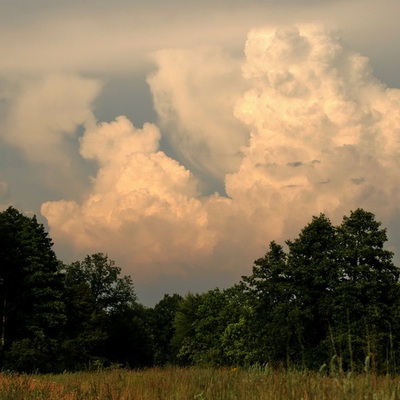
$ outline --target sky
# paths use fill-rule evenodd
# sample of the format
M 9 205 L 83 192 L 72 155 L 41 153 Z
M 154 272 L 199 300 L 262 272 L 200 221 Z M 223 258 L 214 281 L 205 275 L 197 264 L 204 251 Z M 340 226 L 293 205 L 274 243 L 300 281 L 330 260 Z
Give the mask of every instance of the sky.
M 36 215 L 50 233 L 57 256 L 66 263 L 83 259 L 85 255 L 103 251 L 133 280 L 140 303 L 151 307 L 167 293 L 203 292 L 218 287 L 229 287 L 251 272 L 254 260 L 264 255 L 272 239 L 280 243 L 295 238 L 312 217 L 324 212 L 334 224 L 340 224 L 343 216 L 360 207 L 372 212 L 388 231 L 389 245 L 400 265 L 400 149 L 400 3 L 396 0 L 249 0 L 212 1 L 61 0 L 3 0 L 0 5 L 0 210 L 12 205 L 28 215 Z

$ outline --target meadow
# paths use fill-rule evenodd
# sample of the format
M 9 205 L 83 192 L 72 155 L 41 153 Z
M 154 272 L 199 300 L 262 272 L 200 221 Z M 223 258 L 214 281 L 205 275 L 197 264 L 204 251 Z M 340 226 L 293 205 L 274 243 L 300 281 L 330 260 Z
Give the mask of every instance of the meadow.
M 184 368 L 171 367 L 131 371 L 120 369 L 105 371 L 70 373 L 55 375 L 27 375 L 5 374 L 0 375 L 0 400 L 81 400 L 85 399 L 112 400 L 186 400 L 190 399 L 197 400 L 260 400 L 264 399 L 281 400 L 319 400 L 323 399 L 336 400 L 348 399 L 361 400 L 393 400 L 400 399 L 400 377 L 380 376 L 373 374 L 326 376 L 319 373 L 269 370 L 268 368 L 238 369 Z

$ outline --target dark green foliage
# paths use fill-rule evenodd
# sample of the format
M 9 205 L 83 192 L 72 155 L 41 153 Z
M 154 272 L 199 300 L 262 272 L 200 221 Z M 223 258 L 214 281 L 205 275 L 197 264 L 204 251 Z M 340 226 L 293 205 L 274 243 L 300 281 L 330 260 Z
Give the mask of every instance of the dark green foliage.
M 216 290 L 200 295 L 188 295 L 181 304 L 175 320 L 176 331 L 174 340 L 179 349 L 179 358 L 187 363 L 219 365 L 223 364 L 234 365 L 265 364 L 312 369 L 318 369 L 323 366 L 331 371 L 372 369 L 379 372 L 395 372 L 397 368 L 396 360 L 399 352 L 400 304 L 399 270 L 392 262 L 393 254 L 384 248 L 387 239 L 386 230 L 382 229 L 372 213 L 359 209 L 343 219 L 342 224 L 335 227 L 324 214 L 314 218 L 300 233 L 298 238 L 286 242 L 287 251 L 279 244 L 272 241 L 265 256 L 255 261 L 251 276 L 244 277 L 240 284 L 224 291 Z
M 287 360 L 290 356 L 289 351 L 289 343 L 293 333 L 292 324 L 290 317 L 290 310 L 288 306 L 293 296 L 291 278 L 288 274 L 287 263 L 287 256 L 282 247 L 274 242 L 271 242 L 268 251 L 264 257 L 256 260 L 253 269 L 253 274 L 248 277 L 243 277 L 243 282 L 249 294 L 249 302 L 252 306 L 254 314 L 252 331 L 257 332 L 258 338 L 264 338 L 261 340 L 252 340 L 257 346 L 252 350 L 256 355 L 257 361 L 261 363 Z
M 190 324 L 191 336 L 187 335 L 184 339 L 178 355 L 180 359 L 189 361 L 196 364 L 219 365 L 223 363 L 223 353 L 220 344 L 222 335 L 225 329 L 227 322 L 223 314 L 225 303 L 225 295 L 218 288 L 197 296 L 193 302 L 188 295 L 177 314 L 176 323 L 177 333 L 179 334 L 185 326 L 182 322 Z
M 90 296 L 94 303 L 101 309 L 109 313 L 113 313 L 125 308 L 133 306 L 137 299 L 134 290 L 132 279 L 128 276 L 120 277 L 121 269 L 115 265 L 115 262 L 109 259 L 107 255 L 101 253 L 97 253 L 90 256 L 88 254 L 82 262 L 77 261 L 66 267 L 65 275 L 66 285 L 74 287 L 79 286 L 84 287 L 90 292 Z
M 52 351 L 57 349 L 57 338 L 62 327 L 65 322 L 64 305 L 62 301 L 62 281 L 58 270 L 59 264 L 55 254 L 52 249 L 52 243 L 42 225 L 37 222 L 36 217 L 28 218 L 11 207 L 0 213 L 0 300 L 1 348 L 3 368 L 29 371 L 36 369 L 45 371 L 53 368 L 54 357 Z
M 383 248 L 387 239 L 386 230 L 380 228 L 380 223 L 376 221 L 374 214 L 361 210 L 357 210 L 348 217 L 344 217 L 342 225 L 338 229 L 340 278 L 337 289 L 337 293 L 333 301 L 334 310 L 333 319 L 335 327 L 336 347 L 341 350 L 347 352 L 351 369 L 368 358 L 372 368 L 379 369 L 386 369 L 389 358 L 385 350 L 390 346 L 390 327 L 394 325 L 393 308 L 400 294 L 399 289 L 399 269 L 392 263 L 393 253 Z M 352 337 L 351 347 L 348 337 Z
M 52 372 L 112 366 L 139 367 L 170 364 L 214 366 L 268 364 L 275 366 L 315 369 L 322 367 L 330 372 L 372 370 L 385 373 L 399 373 L 398 360 L 400 356 L 400 297 L 399 270 L 393 263 L 393 254 L 385 249 L 386 231 L 370 212 L 359 209 L 344 217 L 340 226 L 334 226 L 325 215 L 315 216 L 296 238 L 286 242 L 286 248 L 272 241 L 265 256 L 256 260 L 251 274 L 232 287 L 224 290 L 214 289 L 202 294 L 189 294 L 184 298 L 178 295 L 166 296 L 151 310 L 138 304 L 131 277 L 121 275 L 121 269 L 103 253 L 97 253 L 66 266 L 58 261 L 52 249 L 52 241 L 35 217 L 28 218 L 11 207 L 0 214 L 0 365 L 9 370 Z
M 143 367 L 153 365 L 154 361 L 152 335 L 151 327 L 147 319 L 147 310 L 139 304 L 135 305 L 115 313 L 110 314 L 108 318 L 106 327 L 107 337 L 102 355 L 106 359 L 108 363 L 117 364 L 127 367 Z
M 166 294 L 162 300 L 155 305 L 153 309 L 148 310 L 148 316 L 153 334 L 154 356 L 154 361 L 155 365 L 163 365 L 175 363 L 177 354 L 172 342 L 175 332 L 174 322 L 176 314 L 183 299 L 179 294 L 170 295 Z
M 184 364 L 215 365 L 230 365 L 239 361 L 237 355 L 241 355 L 240 364 L 251 361 L 252 353 L 244 342 L 249 340 L 251 336 L 248 331 L 247 321 L 252 321 L 251 309 L 247 305 L 246 297 L 243 293 L 242 286 L 238 285 L 224 291 L 215 289 L 202 294 L 188 294 L 181 303 L 175 318 L 175 334 L 173 338 L 173 344 L 178 350 L 178 360 Z M 242 330 L 246 330 L 246 336 L 240 337 Z
M 299 365 L 317 368 L 321 365 L 321 357 L 325 357 L 321 348 L 321 344 L 325 338 L 328 331 L 332 300 L 335 294 L 339 277 L 336 230 L 331 223 L 324 215 L 313 218 L 311 223 L 304 228 L 297 239 L 287 242 L 289 250 L 288 257 L 288 273 L 292 281 L 291 290 L 293 298 L 289 305 L 292 315 L 291 322 L 293 335 L 292 342 L 291 361 Z
M 99 253 L 88 256 L 81 262 L 75 262 L 68 266 L 63 266 L 57 259 L 52 249 L 52 243 L 42 225 L 37 222 L 36 217 L 28 218 L 11 207 L 0 214 L 0 351 L 2 368 L 26 372 L 36 371 L 49 372 L 67 369 L 72 370 L 87 368 L 93 363 L 97 365 L 117 363 L 128 366 L 152 365 L 152 352 L 151 331 L 146 319 L 146 310 L 138 304 L 131 277 L 120 277 L 121 269 L 104 254 Z
M 138 304 L 132 280 L 129 276 L 120 277 L 121 270 L 108 256 L 100 253 L 88 256 L 81 262 L 75 262 L 64 268 L 64 279 L 65 285 L 64 292 L 67 314 L 67 323 L 65 329 L 65 336 L 62 344 L 65 353 L 64 360 L 66 369 L 78 369 L 89 365 L 94 362 L 106 364 L 115 363 L 127 366 L 136 366 L 149 365 L 152 361 L 150 339 L 150 329 L 146 326 L 144 308 Z
M 201 303 L 201 294 L 193 294 L 189 293 L 181 303 L 180 301 L 179 307 L 176 313 L 174 321 L 174 327 L 175 331 L 172 340 L 172 345 L 178 355 L 181 365 L 190 364 L 194 362 L 192 352 L 192 343 L 196 333 L 195 324 L 199 319 L 198 310 Z
M 264 360 L 263 358 L 264 354 L 260 349 L 264 347 L 264 342 L 259 340 L 264 327 L 259 324 L 259 319 L 252 298 L 245 285 L 241 282 L 223 292 L 224 298 L 224 306 L 221 311 L 221 321 L 223 321 L 223 332 L 221 338 L 221 345 L 223 352 L 223 364 L 237 366 L 241 365 L 245 366 L 249 366 L 257 363 L 261 364 Z
M 334 359 L 343 368 L 354 370 L 363 368 L 367 359 L 369 368 L 382 371 L 387 369 L 394 355 L 392 334 L 389 328 L 395 325 L 393 313 L 399 294 L 399 271 L 392 262 L 393 253 L 383 248 L 388 236 L 372 213 L 359 209 L 344 218 L 342 224 L 335 228 L 324 215 L 313 218 L 312 222 L 303 229 L 297 239 L 287 242 L 288 250 L 286 255 L 282 247 L 273 242 L 264 258 L 256 261 L 252 276 L 243 279 L 253 297 L 253 301 L 260 325 L 260 341 L 267 344 L 263 350 L 267 361 L 305 368 L 318 368 Z

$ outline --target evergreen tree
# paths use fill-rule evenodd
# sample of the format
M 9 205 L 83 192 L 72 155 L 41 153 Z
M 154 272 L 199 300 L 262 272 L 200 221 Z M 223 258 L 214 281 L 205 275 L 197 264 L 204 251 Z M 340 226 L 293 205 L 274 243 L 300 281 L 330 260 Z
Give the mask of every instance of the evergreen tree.
M 53 244 L 44 229 L 43 225 L 39 224 L 35 216 L 29 218 L 10 206 L 8 209 L 0 213 L 0 304 L 1 344 L 2 364 L 3 368 L 25 371 L 39 370 L 44 371 L 54 369 L 58 347 L 58 336 L 65 321 L 64 306 L 62 299 L 62 283 L 59 271 L 59 263 L 52 249 Z

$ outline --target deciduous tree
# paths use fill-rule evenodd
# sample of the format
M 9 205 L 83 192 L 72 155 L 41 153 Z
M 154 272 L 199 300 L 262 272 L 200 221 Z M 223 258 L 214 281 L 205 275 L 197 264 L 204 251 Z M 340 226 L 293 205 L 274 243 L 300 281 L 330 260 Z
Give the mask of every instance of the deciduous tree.
M 64 267 L 65 297 L 68 318 L 63 343 L 66 367 L 70 369 L 78 369 L 88 365 L 94 361 L 107 364 L 116 363 L 132 366 L 137 366 L 151 363 L 150 331 L 146 324 L 143 307 L 138 304 L 131 276 L 120 276 L 122 270 L 103 253 L 96 253 L 85 257 L 84 261 L 78 261 Z

